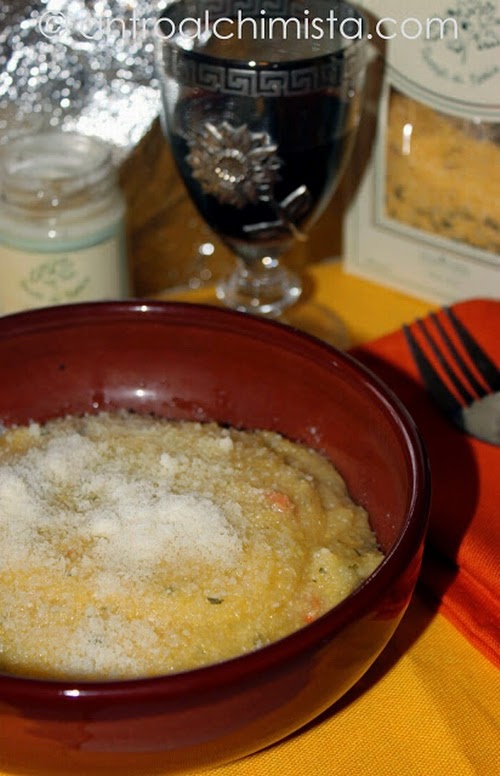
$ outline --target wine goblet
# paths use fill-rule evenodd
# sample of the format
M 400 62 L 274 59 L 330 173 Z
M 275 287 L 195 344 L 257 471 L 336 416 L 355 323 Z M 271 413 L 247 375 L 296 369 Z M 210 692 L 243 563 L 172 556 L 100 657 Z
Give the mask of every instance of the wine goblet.
M 307 231 L 325 208 L 349 159 L 361 111 L 366 61 L 365 18 L 349 3 L 320 0 L 248 0 L 174 0 L 168 4 L 158 27 L 157 62 L 162 94 L 162 124 L 188 192 L 205 220 L 239 259 L 234 273 L 217 287 L 217 295 L 227 306 L 243 311 L 277 317 L 300 299 L 302 292 L 301 278 L 280 261 L 296 240 L 306 240 Z

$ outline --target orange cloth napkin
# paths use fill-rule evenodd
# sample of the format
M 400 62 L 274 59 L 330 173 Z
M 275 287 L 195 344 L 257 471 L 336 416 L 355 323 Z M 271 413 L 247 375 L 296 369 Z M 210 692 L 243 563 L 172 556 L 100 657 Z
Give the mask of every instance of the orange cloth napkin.
M 401 329 L 373 342 L 355 349 L 352 353 L 382 378 L 395 392 L 407 407 L 421 431 L 429 455 L 433 487 L 430 526 L 422 577 L 422 586 L 431 596 L 439 610 L 465 635 L 468 640 L 494 663 L 500 665 L 498 604 L 500 592 L 500 576 L 498 572 L 498 548 L 500 544 L 500 447 L 485 443 L 466 435 L 452 425 L 443 415 L 424 388 Z M 500 364 L 500 300 L 472 300 L 454 305 L 454 312 L 496 364 Z

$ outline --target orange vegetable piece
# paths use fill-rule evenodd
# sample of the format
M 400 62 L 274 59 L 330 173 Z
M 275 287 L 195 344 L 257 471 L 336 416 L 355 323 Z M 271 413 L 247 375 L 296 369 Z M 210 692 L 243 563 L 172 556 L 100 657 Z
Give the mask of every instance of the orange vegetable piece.
M 321 608 L 321 603 L 320 599 L 316 596 L 311 596 L 309 603 L 308 610 L 304 616 L 304 620 L 306 623 L 310 623 L 314 621 L 318 616 L 320 612 Z
M 295 506 L 292 500 L 288 496 L 288 495 L 280 491 L 270 490 L 265 495 L 266 500 L 271 504 L 271 508 L 277 511 L 281 512 L 285 512 L 293 510 Z

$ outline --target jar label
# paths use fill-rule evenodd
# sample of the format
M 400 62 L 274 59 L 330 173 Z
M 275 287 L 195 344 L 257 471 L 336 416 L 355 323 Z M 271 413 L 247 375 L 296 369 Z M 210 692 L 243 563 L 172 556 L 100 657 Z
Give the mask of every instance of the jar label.
M 127 293 L 127 274 L 122 248 L 121 239 L 115 235 L 110 239 L 91 247 L 77 250 L 51 253 L 29 252 L 0 244 L 0 314 L 5 314 L 25 309 L 68 303 L 124 297 Z
M 500 0 L 419 0 L 418 2 L 397 0 L 364 0 L 361 4 L 376 17 L 380 24 L 371 35 L 384 45 L 390 80 L 401 92 L 436 109 L 456 116 L 494 122 L 500 120 Z

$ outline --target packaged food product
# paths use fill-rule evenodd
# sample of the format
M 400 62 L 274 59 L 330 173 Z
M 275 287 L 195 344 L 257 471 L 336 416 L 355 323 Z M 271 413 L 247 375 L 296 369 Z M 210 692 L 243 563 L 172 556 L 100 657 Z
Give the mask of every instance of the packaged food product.
M 500 296 L 500 104 L 497 99 L 500 92 L 500 3 L 496 0 L 484 2 L 423 0 L 419 4 L 389 0 L 367 0 L 362 4 L 373 14 L 371 35 L 385 58 L 385 70 L 380 98 L 377 102 L 378 125 L 374 148 L 345 222 L 346 269 L 425 298 L 445 303 L 472 296 Z

